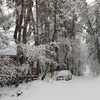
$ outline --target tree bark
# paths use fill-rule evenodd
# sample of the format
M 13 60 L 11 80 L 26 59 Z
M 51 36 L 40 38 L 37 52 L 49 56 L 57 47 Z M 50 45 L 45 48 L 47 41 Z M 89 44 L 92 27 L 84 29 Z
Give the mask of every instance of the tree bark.
M 54 0 L 54 32 L 52 38 L 52 42 L 54 42 L 56 40 L 57 36 L 57 0 Z
M 48 72 L 49 70 L 50 72 L 50 67 L 51 66 L 47 65 L 46 69 L 41 79 L 41 80 L 45 80 L 44 79 L 46 76 Z
M 36 26 L 35 39 L 35 44 L 37 47 L 40 43 L 39 34 L 39 29 L 38 25 L 39 21 L 38 23 L 38 16 L 39 18 L 38 13 L 39 13 L 38 10 L 38 0 L 35 1 L 36 5 Z

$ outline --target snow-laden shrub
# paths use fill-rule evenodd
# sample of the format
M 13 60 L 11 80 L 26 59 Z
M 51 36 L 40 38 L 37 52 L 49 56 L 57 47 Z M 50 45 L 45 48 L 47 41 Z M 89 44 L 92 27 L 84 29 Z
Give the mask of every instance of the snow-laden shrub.
M 8 84 L 8 81 L 13 80 L 15 78 L 16 78 L 17 73 L 17 69 L 16 71 L 17 67 L 15 63 L 11 58 L 7 57 L 4 57 L 0 59 L 0 83 L 1 85 L 10 84 L 9 82 Z
M 20 66 L 17 66 L 17 65 L 14 60 L 8 57 L 4 57 L 0 59 L 0 85 L 2 86 L 7 85 L 18 84 L 19 82 L 23 82 L 24 81 L 24 77 L 27 73 L 28 74 L 29 69 L 29 65 L 28 64 L 24 64 Z
M 1 31 L 0 33 L 0 49 L 5 49 L 9 44 L 9 39 L 4 33 L 3 35 Z
M 50 44 L 36 46 L 32 46 L 25 44 L 21 44 L 17 45 L 20 47 L 20 52 L 22 52 L 22 57 L 23 55 L 26 59 L 26 62 L 23 63 L 29 63 L 27 64 L 33 63 L 33 66 L 36 67 L 37 67 L 36 64 L 37 61 L 39 61 L 40 69 L 44 71 L 46 68 L 46 64 L 49 63 L 49 64 L 53 63 L 55 66 L 56 67 L 57 66 L 56 57 L 57 51 L 56 53 L 58 46 L 57 45 L 59 44 L 56 43 L 48 43 Z
M 39 62 L 39 67 L 42 73 L 44 73 L 48 65 L 51 69 L 52 70 L 56 69 L 59 64 L 60 64 L 59 59 L 61 57 L 60 53 L 57 53 L 62 50 L 61 47 L 61 43 L 57 42 L 52 42 L 47 44 L 36 46 L 31 46 L 27 44 L 18 44 L 18 50 L 19 48 L 18 52 L 20 52 L 20 57 L 24 56 L 24 60 L 23 64 L 16 64 L 11 58 L 7 57 L 1 58 L 0 63 L 0 83 L 4 85 L 9 83 L 9 85 L 12 84 L 19 83 L 17 82 L 24 81 L 26 76 L 27 75 L 30 73 L 31 73 L 31 67 L 37 67 L 37 62 Z M 64 52 L 66 53 L 67 51 L 69 52 L 71 51 L 66 49 Z M 70 49 L 69 46 L 68 44 L 68 48 Z
M 29 64 L 23 64 L 19 67 L 20 71 L 20 74 L 23 75 L 27 75 L 30 69 L 29 66 Z M 19 74 L 19 76 L 20 76 L 20 75 Z

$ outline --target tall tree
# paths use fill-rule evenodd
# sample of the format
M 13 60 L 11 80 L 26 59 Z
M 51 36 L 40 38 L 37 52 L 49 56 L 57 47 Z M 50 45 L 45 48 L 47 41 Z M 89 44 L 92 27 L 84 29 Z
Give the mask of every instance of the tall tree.
M 14 1 L 15 5 L 16 19 L 15 31 L 14 32 L 14 37 L 15 41 L 18 45 L 17 52 L 17 62 L 19 62 L 20 57 L 22 54 L 22 58 L 23 62 L 22 60 L 23 64 L 25 62 L 25 58 L 23 54 L 23 51 L 20 52 L 20 48 L 21 48 L 19 44 L 23 43 L 24 44 L 28 43 L 27 42 L 28 28 L 28 26 L 30 22 L 33 18 L 32 17 L 32 0 L 26 1 L 28 0 L 16 0 Z

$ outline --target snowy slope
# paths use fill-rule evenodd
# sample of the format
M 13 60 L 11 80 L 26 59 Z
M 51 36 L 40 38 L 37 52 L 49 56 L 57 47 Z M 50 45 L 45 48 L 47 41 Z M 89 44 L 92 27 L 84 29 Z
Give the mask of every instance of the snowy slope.
M 0 89 L 0 94 L 2 94 L 0 98 L 0 100 L 100 100 L 100 76 L 92 78 L 81 77 L 77 77 L 73 76 L 73 79 L 70 81 L 53 81 L 48 79 L 44 81 L 39 80 L 25 84 L 20 85 L 19 87 L 15 89 L 12 86 L 12 89 L 8 88 L 4 88 Z M 23 93 L 19 96 L 18 97 L 16 93 L 19 92 L 17 91 L 21 92 Z M 20 91 L 19 90 L 20 88 Z

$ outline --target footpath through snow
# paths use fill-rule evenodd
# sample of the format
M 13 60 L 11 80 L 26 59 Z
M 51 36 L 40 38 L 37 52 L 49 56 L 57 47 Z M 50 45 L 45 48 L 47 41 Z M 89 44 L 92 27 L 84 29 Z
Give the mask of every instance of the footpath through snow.
M 73 76 L 73 79 L 69 81 L 53 81 L 48 79 L 44 81 L 39 80 L 31 82 L 27 84 L 21 84 L 19 87 L 15 88 L 14 87 L 10 88 L 0 88 L 0 100 L 100 100 L 100 76 L 92 78 L 81 77 L 77 77 Z M 20 93 L 22 94 L 19 96 L 17 96 L 18 91 Z

